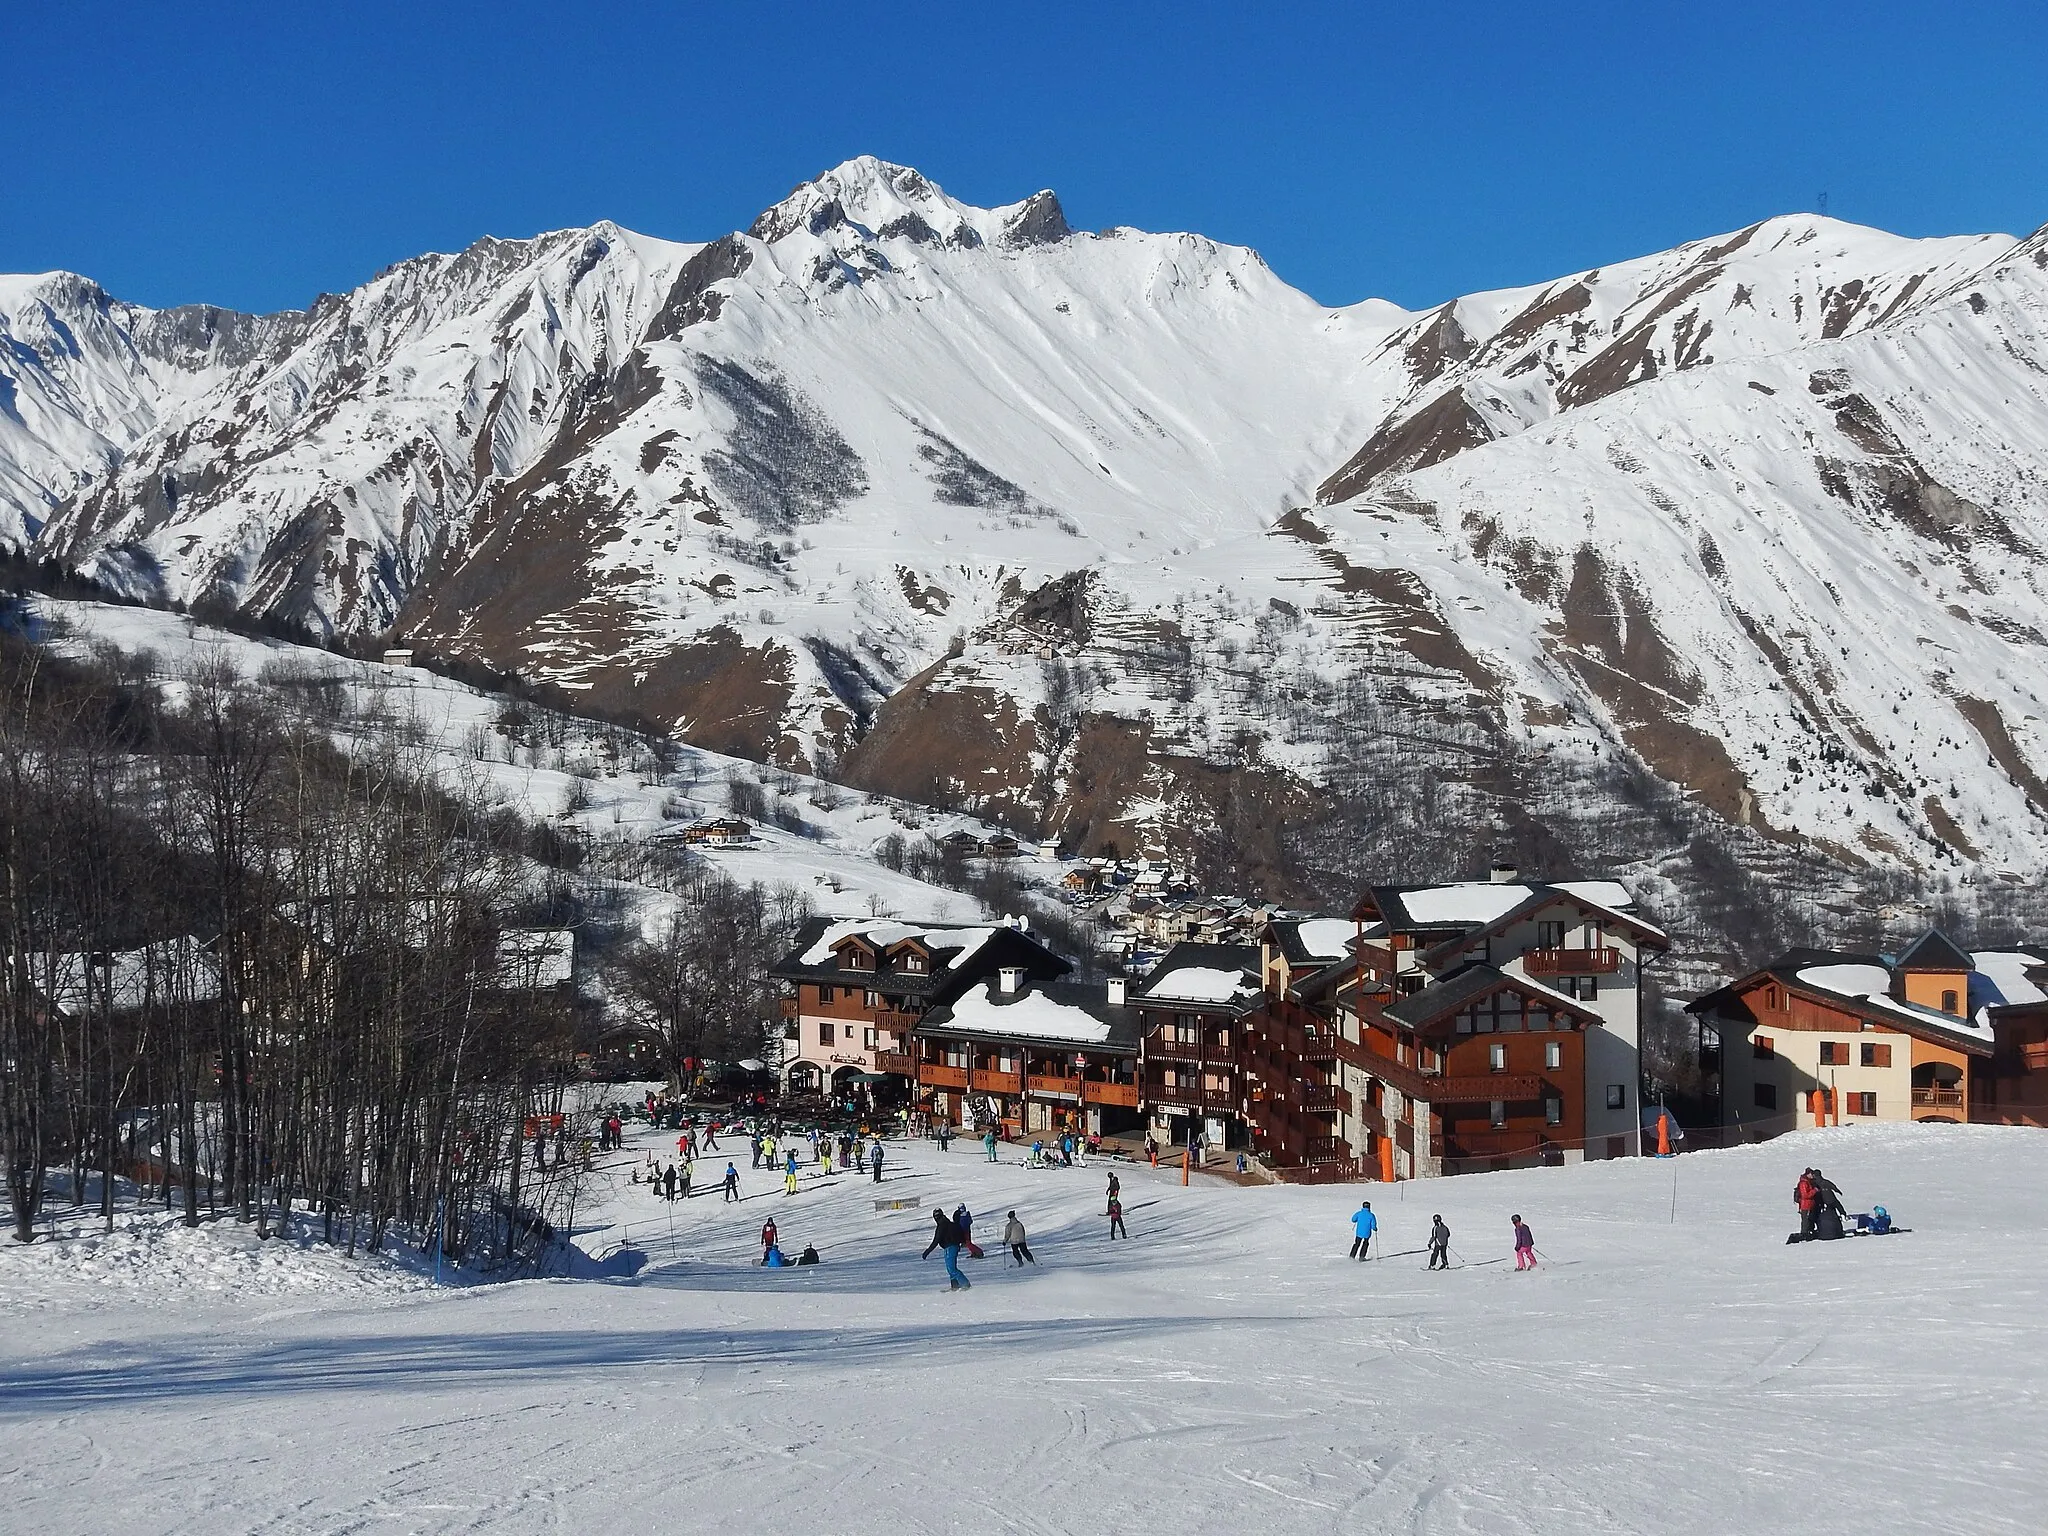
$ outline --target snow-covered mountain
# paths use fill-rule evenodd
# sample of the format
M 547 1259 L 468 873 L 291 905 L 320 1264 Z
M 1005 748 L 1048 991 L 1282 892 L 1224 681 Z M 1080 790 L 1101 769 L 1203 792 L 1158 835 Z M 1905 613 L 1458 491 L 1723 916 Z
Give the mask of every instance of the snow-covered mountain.
M 66 274 L 0 280 L 0 536 L 74 562 L 135 593 L 238 606 L 471 655 L 676 724 L 694 741 L 1100 839 L 1144 840 L 1214 797 L 1214 765 L 1250 766 L 1293 813 L 1422 721 L 1457 721 L 1472 760 L 1512 752 L 1523 773 L 1572 783 L 1621 755 L 1733 821 L 1855 860 L 2037 871 L 2048 848 L 2048 643 L 2039 620 L 2048 525 L 2048 237 L 1910 240 L 1798 216 L 1529 289 L 1471 296 L 1419 315 L 1377 302 L 1332 311 L 1285 285 L 1251 252 L 1183 234 L 1072 231 L 1049 191 L 994 210 L 959 203 L 914 171 L 862 157 L 799 187 L 741 233 L 687 246 L 602 225 L 409 260 L 298 315 L 137 310 Z

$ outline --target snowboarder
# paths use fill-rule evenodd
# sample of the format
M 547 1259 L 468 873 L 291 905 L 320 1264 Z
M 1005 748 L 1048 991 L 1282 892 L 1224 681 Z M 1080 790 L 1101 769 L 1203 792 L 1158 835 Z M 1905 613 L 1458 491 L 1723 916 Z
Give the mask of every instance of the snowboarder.
M 787 1267 L 790 1263 L 778 1247 L 771 1244 L 764 1252 L 762 1264 L 767 1267 Z
M 1021 1268 L 1027 1262 L 1035 1265 L 1035 1258 L 1030 1252 L 1025 1229 L 1015 1211 L 1007 1212 L 1007 1220 L 1003 1233 L 1003 1242 L 1008 1245 L 1011 1260 Z
M 766 1263 L 767 1253 L 775 1248 L 778 1231 L 776 1224 L 771 1216 L 765 1223 L 761 1231 L 761 1240 L 764 1252 L 763 1263 Z
M 952 1221 L 941 1208 L 933 1211 L 934 1228 L 931 1242 L 920 1257 L 928 1259 L 934 1249 L 942 1252 L 949 1280 L 949 1291 L 971 1288 L 971 1284 L 961 1272 L 958 1264 L 960 1235 Z
M 963 1202 L 955 1208 L 952 1218 L 959 1236 L 960 1245 L 967 1251 L 969 1257 L 979 1259 L 985 1257 L 983 1250 L 971 1238 L 973 1215 Z
M 807 1245 L 800 1255 L 796 1262 L 797 1266 L 815 1265 L 821 1262 L 820 1258 L 814 1246 Z
M 1350 1258 L 1361 1260 L 1368 1258 L 1371 1241 L 1377 1229 L 1378 1222 L 1368 1201 L 1363 1202 L 1360 1209 L 1351 1219 L 1355 1235 L 1350 1251 Z
M 735 1164 L 729 1160 L 724 1176 L 724 1202 L 735 1202 L 740 1200 L 739 1189 L 740 1180 Z
M 1451 1233 L 1441 1214 L 1433 1215 L 1429 1243 L 1429 1257 L 1427 1268 L 1432 1269 L 1449 1269 L 1448 1246 Z
M 873 1182 L 882 1182 L 882 1173 L 885 1155 L 883 1145 L 878 1137 L 872 1147 L 871 1156 L 871 1162 Z
M 1125 1227 L 1122 1202 L 1119 1197 L 1113 1196 L 1108 1201 L 1108 1213 L 1110 1224 L 1110 1237 L 1112 1241 L 1120 1236 L 1128 1240 L 1130 1235 Z
M 1520 1215 L 1516 1214 L 1511 1217 L 1514 1231 L 1514 1248 L 1517 1271 L 1537 1269 L 1537 1264 L 1533 1234 Z

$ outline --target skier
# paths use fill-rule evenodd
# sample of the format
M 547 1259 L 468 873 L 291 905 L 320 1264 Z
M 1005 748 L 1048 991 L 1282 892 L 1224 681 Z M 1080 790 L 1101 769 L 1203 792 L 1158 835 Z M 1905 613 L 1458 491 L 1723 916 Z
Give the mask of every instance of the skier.
M 978 1259 L 985 1257 L 984 1251 L 971 1238 L 973 1216 L 963 1202 L 952 1212 L 952 1219 L 959 1235 L 959 1241 L 970 1257 Z
M 772 1217 L 765 1222 L 761 1232 L 761 1240 L 764 1252 L 763 1263 L 767 1263 L 767 1253 L 775 1248 L 778 1230 L 775 1222 Z
M 1003 1241 L 1009 1248 L 1011 1260 L 1021 1268 L 1027 1262 L 1035 1265 L 1035 1258 L 1030 1252 L 1025 1229 L 1015 1211 L 1007 1212 L 1007 1220 L 1003 1233 Z
M 933 1214 L 934 1228 L 931 1242 L 920 1257 L 928 1259 L 934 1249 L 942 1252 L 949 1280 L 949 1291 L 971 1288 L 971 1284 L 960 1271 L 958 1263 L 960 1235 L 951 1220 L 942 1209 L 934 1209 Z
M 1429 1259 L 1427 1267 L 1431 1269 L 1449 1269 L 1447 1252 L 1451 1233 L 1441 1215 L 1433 1215 L 1429 1243 Z
M 1819 1210 L 1820 1193 L 1816 1179 L 1816 1170 L 1809 1167 L 1803 1171 L 1795 1187 L 1795 1207 L 1800 1212 L 1801 1223 L 1797 1241 L 1810 1241 L 1816 1237 L 1815 1228 Z
M 725 1202 L 735 1202 L 740 1200 L 739 1189 L 740 1180 L 735 1164 L 729 1160 L 724 1177 Z
M 798 1191 L 799 1180 L 796 1154 L 792 1151 L 787 1154 L 784 1182 L 785 1196 L 794 1196 Z
M 884 1150 L 881 1140 L 877 1138 L 872 1148 L 871 1161 L 873 1182 L 881 1183 L 884 1158 Z
M 719 1150 L 716 1138 L 716 1123 L 707 1123 L 703 1144 L 705 1150 L 714 1152 Z
M 1512 1217 L 1514 1232 L 1514 1248 L 1517 1271 L 1537 1269 L 1533 1234 L 1518 1213 Z
M 1368 1201 L 1362 1203 L 1361 1208 L 1351 1219 L 1355 1235 L 1350 1251 L 1350 1257 L 1361 1260 L 1368 1258 L 1370 1243 L 1379 1225 Z
M 1111 1241 L 1121 1236 L 1128 1240 L 1129 1235 L 1124 1223 L 1123 1208 L 1120 1198 L 1113 1195 L 1109 1200 L 1107 1213 L 1110 1221 L 1110 1235 Z
M 991 1128 L 985 1132 L 982 1139 L 987 1162 L 994 1163 L 998 1161 L 997 1150 L 997 1140 L 995 1130 Z

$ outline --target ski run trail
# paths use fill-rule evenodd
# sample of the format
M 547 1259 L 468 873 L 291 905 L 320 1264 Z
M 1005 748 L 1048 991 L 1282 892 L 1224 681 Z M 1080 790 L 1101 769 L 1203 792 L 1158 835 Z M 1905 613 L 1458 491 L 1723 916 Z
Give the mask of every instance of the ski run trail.
M 413 1255 L 356 1260 L 219 1223 L 189 1233 L 144 1217 L 103 1238 L 89 1215 L 29 1248 L 0 1242 L 0 1531 L 45 1536 L 108 1532 L 974 1532 L 2038 1532 L 2048 1527 L 2048 1463 L 2043 1462 L 2048 1136 L 1993 1127 L 1875 1126 L 1795 1134 L 1755 1148 L 1382 1186 L 1248 1187 L 1123 1164 L 1033 1171 L 1014 1147 L 991 1167 L 975 1143 L 890 1145 L 884 1182 L 808 1169 L 794 1198 L 738 1148 L 745 1200 L 719 1199 L 723 1156 L 700 1160 L 698 1197 L 669 1206 L 626 1177 L 646 1146 L 673 1151 L 670 1135 L 648 1131 L 606 1160 L 580 1250 L 645 1255 L 635 1275 L 438 1286 Z M 1910 1234 L 1787 1247 L 1794 1180 L 1812 1162 L 1838 1182 L 1852 1211 L 1885 1203 Z M 961 1260 L 974 1288 L 949 1294 L 939 1256 L 920 1262 L 933 1204 L 966 1201 L 988 1257 Z M 1383 1219 L 1384 1259 L 1350 1262 L 1348 1216 L 1368 1196 Z M 789 1254 L 817 1245 L 817 1268 L 760 1269 L 758 1228 L 773 1215 Z M 1038 1267 L 1007 1270 L 996 1239 L 1012 1207 L 1027 1224 Z M 1429 1274 L 1419 1251 L 1439 1210 L 1465 1267 Z M 1532 1225 L 1545 1266 L 1526 1276 L 1505 1262 L 1515 1212 Z M 1105 1175 L 1120 1174 L 1132 1241 L 1107 1241 Z M 921 1205 L 877 1212 L 880 1195 Z

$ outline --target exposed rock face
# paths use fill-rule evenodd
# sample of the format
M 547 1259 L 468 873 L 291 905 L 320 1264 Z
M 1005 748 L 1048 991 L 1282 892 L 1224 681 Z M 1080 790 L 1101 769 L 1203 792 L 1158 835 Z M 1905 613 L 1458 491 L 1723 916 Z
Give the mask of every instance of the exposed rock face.
M 1471 295 L 1417 316 L 1378 303 L 1330 312 L 1281 284 L 1255 255 L 1189 235 L 1073 232 L 1049 191 L 994 209 L 959 202 L 913 169 L 861 157 L 801 185 L 740 233 L 685 246 L 602 225 L 416 258 L 290 315 L 139 309 L 70 274 L 0 279 L 0 541 L 73 560 L 134 594 L 231 604 L 332 630 L 402 633 L 672 724 L 707 745 L 798 765 L 831 761 L 864 784 L 981 808 L 1095 844 L 1230 835 L 1249 847 L 1376 796 L 1399 744 L 1473 823 L 1626 769 L 1760 835 L 1871 859 L 2031 869 L 2048 853 L 2048 625 L 2048 237 L 1909 241 L 1802 216 L 1513 292 Z

